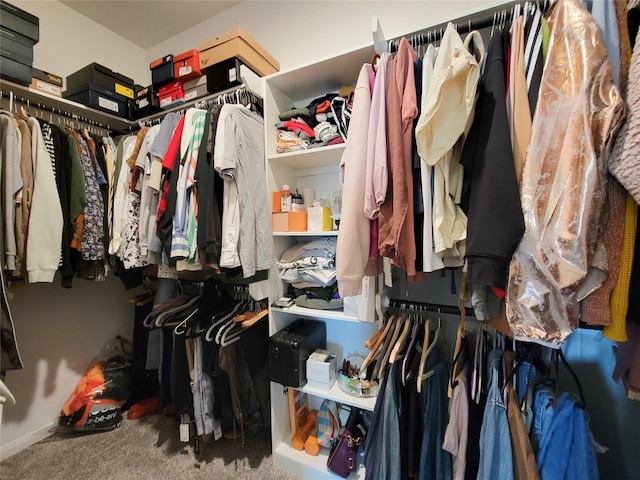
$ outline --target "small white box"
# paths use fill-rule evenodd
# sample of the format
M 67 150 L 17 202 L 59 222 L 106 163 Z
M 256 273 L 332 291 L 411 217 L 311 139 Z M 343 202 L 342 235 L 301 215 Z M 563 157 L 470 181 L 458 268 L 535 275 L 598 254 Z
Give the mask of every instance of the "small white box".
M 307 208 L 308 220 L 308 231 L 318 232 L 325 231 L 331 231 L 333 226 L 331 216 L 331 210 L 327 207 L 323 207 L 319 206 L 315 207 L 312 206 Z
M 306 363 L 308 385 L 317 388 L 328 390 L 332 387 L 336 379 L 336 359 L 335 355 L 328 351 L 319 349 L 309 356 Z

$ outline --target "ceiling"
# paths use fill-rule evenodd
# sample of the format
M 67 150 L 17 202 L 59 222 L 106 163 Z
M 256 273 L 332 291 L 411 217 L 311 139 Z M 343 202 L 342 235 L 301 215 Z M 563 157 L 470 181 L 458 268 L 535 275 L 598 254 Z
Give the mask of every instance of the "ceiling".
M 157 44 L 241 2 L 242 1 L 160 0 L 60 0 L 66 5 L 103 26 L 145 49 Z

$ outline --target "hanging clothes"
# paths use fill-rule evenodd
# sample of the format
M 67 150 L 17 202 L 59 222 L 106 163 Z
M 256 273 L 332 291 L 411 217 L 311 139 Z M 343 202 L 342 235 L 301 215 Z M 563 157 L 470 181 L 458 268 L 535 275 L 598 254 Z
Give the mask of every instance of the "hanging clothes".
M 369 152 L 367 135 L 370 131 L 371 99 L 370 80 L 373 70 L 371 64 L 363 64 L 355 88 L 353 113 L 349 129 L 349 135 L 352 141 L 348 142 L 340 163 L 340 176 L 343 187 L 342 209 L 339 230 L 344 234 L 338 235 L 336 257 L 336 272 L 339 292 L 341 297 L 359 295 L 362 290 L 362 282 L 370 251 L 370 220 L 364 213 L 365 207 L 366 184 L 363 180 L 367 174 Z M 377 107 L 384 110 L 384 104 Z M 384 76 L 379 79 L 384 84 Z
M 604 279 L 603 264 L 605 253 L 597 246 L 605 193 L 603 176 L 605 156 L 624 116 L 623 102 L 612 80 L 611 69 L 598 27 L 584 7 L 575 0 L 559 0 L 551 9 L 549 17 L 551 32 L 548 55 L 522 181 L 521 198 L 525 222 L 525 233 L 511 261 L 507 294 L 507 318 L 516 338 L 556 346 L 563 343 L 577 324 L 578 302 L 601 284 Z M 585 41 L 595 47 L 587 54 L 581 46 Z M 586 135 L 593 140 L 587 143 L 582 137 Z

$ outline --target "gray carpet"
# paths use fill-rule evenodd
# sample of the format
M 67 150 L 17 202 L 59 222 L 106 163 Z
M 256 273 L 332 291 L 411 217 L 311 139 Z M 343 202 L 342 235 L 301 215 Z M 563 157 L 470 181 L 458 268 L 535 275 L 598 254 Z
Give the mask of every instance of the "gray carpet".
M 241 439 L 235 441 L 222 438 L 216 442 L 212 440 L 202 444 L 199 456 L 195 455 L 193 447 L 179 441 L 177 423 L 175 419 L 158 415 L 135 420 L 124 420 L 121 426 L 111 431 L 87 434 L 56 433 L 44 440 L 12 456 L 0 463 L 0 479 L 40 480 L 73 479 L 144 480 L 149 479 L 178 480 L 213 478 L 222 480 L 229 479 L 241 480 L 250 479 L 295 479 L 283 471 L 273 466 L 271 457 L 270 432 L 265 430 L 252 435 L 246 435 L 243 447 Z

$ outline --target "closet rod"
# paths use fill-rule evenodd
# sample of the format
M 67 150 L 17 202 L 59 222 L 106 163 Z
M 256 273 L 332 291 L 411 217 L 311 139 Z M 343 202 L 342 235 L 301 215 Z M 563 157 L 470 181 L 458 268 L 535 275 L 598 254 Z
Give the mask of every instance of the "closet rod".
M 401 308 L 414 307 L 419 310 L 434 312 L 445 314 L 460 315 L 460 310 L 458 306 L 439 304 L 421 302 L 415 301 L 395 299 L 389 299 L 389 307 L 396 308 Z M 465 306 L 465 312 L 467 316 L 475 318 L 475 313 L 473 309 Z
M 11 106 L 11 102 L 23 104 L 23 106 L 27 106 L 27 110 L 32 108 L 38 111 L 44 112 L 45 111 L 53 115 L 61 116 L 75 122 L 101 130 L 107 133 L 111 132 L 109 125 L 105 125 L 102 123 L 77 114 L 68 112 L 64 110 L 46 105 L 42 103 L 34 103 L 29 100 L 15 94 L 11 91 L 7 92 L 0 90 L 0 98 L 6 99 L 9 103 L 7 110 L 10 110 Z
M 510 23 L 514 10 L 517 5 L 536 5 L 544 12 L 547 10 L 550 2 L 546 1 L 511 1 L 498 6 L 465 16 L 425 28 L 418 31 L 389 40 L 389 50 L 392 54 L 397 50 L 397 46 L 401 38 L 414 39 L 414 43 L 423 44 L 440 41 L 448 23 L 453 23 L 458 33 L 462 35 L 471 31 L 484 29 L 490 27 L 502 19 Z M 503 17 L 499 16 L 503 13 Z
M 244 82 L 230 88 L 211 94 L 194 99 L 156 113 L 139 119 L 137 121 L 140 127 L 144 126 L 147 122 L 153 122 L 154 120 L 161 119 L 168 113 L 173 112 L 178 112 L 182 110 L 187 109 L 201 103 L 213 101 L 225 95 L 232 94 L 241 89 L 243 89 L 257 101 L 258 105 L 262 110 L 263 106 L 263 99 L 249 88 L 246 82 Z

